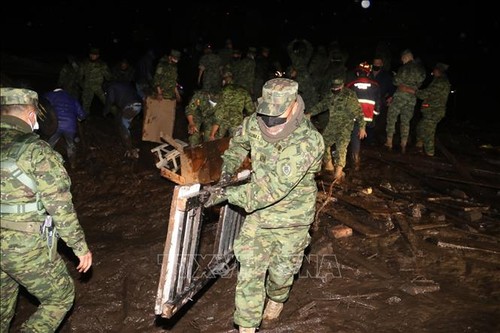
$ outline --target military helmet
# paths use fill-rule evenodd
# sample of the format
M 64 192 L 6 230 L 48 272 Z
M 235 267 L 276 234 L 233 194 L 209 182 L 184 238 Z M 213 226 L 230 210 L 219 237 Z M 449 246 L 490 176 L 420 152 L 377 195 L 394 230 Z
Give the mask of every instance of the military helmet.
M 298 92 L 298 83 L 293 80 L 285 78 L 274 78 L 265 83 L 262 90 L 262 96 L 259 100 L 259 103 L 257 107 L 257 113 L 269 116 L 279 116 L 285 112 L 292 102 L 296 100 Z

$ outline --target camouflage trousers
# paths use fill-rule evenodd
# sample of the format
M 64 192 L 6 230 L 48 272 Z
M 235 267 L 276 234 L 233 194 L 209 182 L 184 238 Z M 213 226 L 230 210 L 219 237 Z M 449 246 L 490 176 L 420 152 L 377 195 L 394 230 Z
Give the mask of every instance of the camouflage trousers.
M 200 131 L 189 135 L 188 140 L 190 145 L 192 146 L 200 144 L 204 142 L 208 142 L 210 137 L 210 134 L 213 122 L 211 119 L 207 120 L 205 120 L 201 117 L 194 117 L 194 121 L 198 126 L 198 130 Z M 216 138 L 219 132 L 219 130 L 216 134 Z
M 92 86 L 87 86 L 89 87 L 84 87 L 81 98 L 82 100 L 82 106 L 87 115 L 90 115 L 90 110 L 94 96 L 98 96 L 97 97 L 101 102 L 104 107 L 105 103 L 105 95 L 103 90 L 100 85 L 96 87 Z
M 324 141 L 325 145 L 325 151 L 323 157 L 323 162 L 327 163 L 332 160 L 332 156 L 331 149 L 332 145 L 335 144 L 335 150 L 333 155 L 333 159 L 334 165 L 344 167 L 346 166 L 346 159 L 350 138 L 351 132 L 343 131 L 341 135 L 323 134 Z
M 399 116 L 400 118 L 400 137 L 401 141 L 407 142 L 409 136 L 410 128 L 410 122 L 413 117 L 414 113 L 414 109 L 416 104 L 416 97 L 410 94 L 402 92 L 395 92 L 393 100 L 388 110 L 387 117 L 386 130 L 387 138 L 392 138 L 395 132 L 396 128 L 396 124 Z
M 418 143 L 422 143 L 425 153 L 429 155 L 435 155 L 435 135 L 437 126 L 443 117 L 444 116 L 434 115 L 430 117 L 423 113 L 422 117 L 419 121 L 416 128 L 417 134 L 416 138 Z
M 266 296 L 276 302 L 285 302 L 288 298 L 294 279 L 294 275 L 298 273 L 303 261 L 304 251 L 310 242 L 309 227 L 302 227 L 267 229 L 260 228 L 257 221 L 253 221 L 248 216 L 234 244 L 235 255 L 240 264 L 235 295 L 235 306 L 234 323 L 243 327 L 259 327 L 261 320 Z
M 44 333 L 55 332 L 74 302 L 74 284 L 63 260 L 58 254 L 50 261 L 46 241 L 42 240 L 42 236 L 38 234 L 29 234 L 10 230 L 2 229 L 0 238 L 1 248 L 0 280 L 1 288 L 0 319 L 0 332 L 8 332 L 11 320 L 14 316 L 20 285 L 24 287 L 30 294 L 37 298 L 40 303 L 36 312 L 32 314 L 28 320 L 22 324 L 22 332 L 35 332 Z

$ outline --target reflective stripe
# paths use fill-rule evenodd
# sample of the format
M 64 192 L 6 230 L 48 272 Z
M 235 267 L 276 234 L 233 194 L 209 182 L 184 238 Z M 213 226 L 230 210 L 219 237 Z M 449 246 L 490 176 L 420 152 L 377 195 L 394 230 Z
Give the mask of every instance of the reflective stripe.
M 373 105 L 375 105 L 375 101 L 372 100 L 359 98 L 358 101 L 361 103 Z
M 5 204 L 1 204 L 0 208 L 0 212 L 3 214 L 13 214 L 24 213 L 28 212 L 39 211 L 38 202 L 31 202 L 33 203 L 19 204 L 13 205 Z

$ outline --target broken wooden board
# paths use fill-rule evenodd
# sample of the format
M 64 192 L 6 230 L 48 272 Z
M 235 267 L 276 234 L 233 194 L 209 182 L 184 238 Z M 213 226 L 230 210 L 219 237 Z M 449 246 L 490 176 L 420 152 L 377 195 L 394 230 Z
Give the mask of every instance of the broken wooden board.
M 160 100 L 149 95 L 146 99 L 144 110 L 144 116 L 142 132 L 142 140 L 160 143 L 164 143 L 161 138 L 161 133 L 172 137 L 174 128 L 176 111 L 176 100 L 162 99 Z
M 336 220 L 341 224 L 347 225 L 356 231 L 368 237 L 378 237 L 386 233 L 385 232 L 376 228 L 359 221 L 356 217 L 352 216 L 348 211 L 344 210 L 340 213 L 333 209 L 328 207 L 324 207 L 324 213 Z

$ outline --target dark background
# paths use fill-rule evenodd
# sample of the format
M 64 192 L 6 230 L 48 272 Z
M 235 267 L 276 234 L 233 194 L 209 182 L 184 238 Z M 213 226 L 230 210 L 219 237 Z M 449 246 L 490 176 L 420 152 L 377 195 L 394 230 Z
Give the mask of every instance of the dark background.
M 360 0 L 310 1 L 295 3 L 283 0 L 257 1 L 153 1 L 147 0 L 123 3 L 115 1 L 73 1 L 61 0 L 49 2 L 41 1 L 28 3 L 19 1 L 11 3 L 3 10 L 2 25 L 2 54 L 32 57 L 52 57 L 53 61 L 63 62 L 68 53 L 85 58 L 91 45 L 101 48 L 102 59 L 112 64 L 124 56 L 134 61 L 148 49 L 153 47 L 160 55 L 175 47 L 183 51 L 180 67 L 180 81 L 189 88 L 196 71 L 196 58 L 203 44 L 209 42 L 216 48 L 222 48 L 225 38 L 232 38 L 236 47 L 244 50 L 249 46 L 270 46 L 275 57 L 285 64 L 288 60 L 285 50 L 287 43 L 294 38 L 306 38 L 316 46 L 336 41 L 349 52 L 348 68 L 362 61 L 371 61 L 377 45 L 384 42 L 392 52 L 392 67 L 395 71 L 399 65 L 399 52 L 409 47 L 429 70 L 438 61 L 450 64 L 449 74 L 454 92 L 449 101 L 454 115 L 465 118 L 496 120 L 497 116 L 493 101 L 497 88 L 490 84 L 491 72 L 499 66 L 493 60 L 493 41 L 498 34 L 499 21 L 492 6 L 475 1 L 440 1 L 372 0 L 369 9 L 362 9 Z

